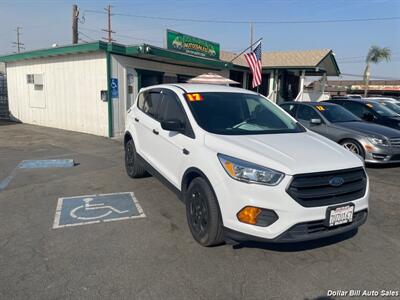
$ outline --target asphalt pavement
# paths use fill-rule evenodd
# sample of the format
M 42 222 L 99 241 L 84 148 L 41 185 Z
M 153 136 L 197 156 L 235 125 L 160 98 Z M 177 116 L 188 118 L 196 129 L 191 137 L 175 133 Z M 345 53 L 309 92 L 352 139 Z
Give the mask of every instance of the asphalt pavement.
M 29 125 L 2 122 L 0 126 L 0 181 L 5 185 L 0 192 L 0 299 L 319 299 L 335 299 L 339 297 L 327 297 L 329 290 L 365 290 L 369 291 L 400 290 L 400 166 L 367 169 L 371 184 L 370 214 L 367 222 L 357 232 L 325 240 L 292 245 L 280 245 L 251 243 L 242 245 L 226 245 L 204 249 L 193 240 L 187 226 L 184 206 L 173 193 L 152 177 L 134 180 L 126 176 L 123 164 L 123 149 L 121 141 L 77 133 Z M 144 217 L 53 229 L 59 198 L 125 192 L 132 192 L 143 210 Z M 20 161 L 29 159 L 74 159 L 76 165 L 71 168 L 43 169 L 16 169 Z

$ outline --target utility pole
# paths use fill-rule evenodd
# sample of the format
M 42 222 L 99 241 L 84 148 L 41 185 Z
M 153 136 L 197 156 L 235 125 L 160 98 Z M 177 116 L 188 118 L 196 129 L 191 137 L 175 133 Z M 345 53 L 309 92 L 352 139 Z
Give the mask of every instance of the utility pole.
M 21 33 L 20 31 L 22 28 L 18 26 L 16 29 L 16 42 L 14 42 L 12 43 L 16 46 L 17 50 L 17 53 L 20 53 L 21 50 L 26 48 L 22 47 L 24 46 L 24 44 L 20 42 L 20 37 Z
M 110 43 L 113 41 L 115 41 L 112 37 L 112 33 L 116 33 L 113 31 L 112 32 L 111 23 L 111 15 L 112 17 L 111 10 L 112 5 L 108 5 L 108 7 L 103 9 L 107 11 L 108 19 L 108 28 L 106 29 L 101 29 L 104 31 L 108 33 L 108 37 L 106 38 L 103 37 L 103 39 L 107 40 L 109 44 Z
M 72 42 L 73 44 L 77 44 L 79 39 L 78 32 L 78 20 L 79 14 L 78 7 L 75 3 L 72 7 Z

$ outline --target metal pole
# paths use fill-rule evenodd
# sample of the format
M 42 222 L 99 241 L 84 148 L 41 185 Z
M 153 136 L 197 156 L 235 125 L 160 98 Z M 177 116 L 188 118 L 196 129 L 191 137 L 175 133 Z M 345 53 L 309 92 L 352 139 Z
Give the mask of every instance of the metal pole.
M 108 22 L 107 29 L 102 29 L 102 31 L 104 31 L 108 33 L 108 36 L 102 38 L 108 41 L 108 43 L 115 41 L 112 37 L 112 33 L 116 33 L 113 31 L 112 32 L 111 19 L 111 15 L 112 17 L 111 10 L 112 5 L 108 5 L 104 10 L 107 11 L 107 17 Z
M 108 41 L 110 44 L 112 40 L 111 33 L 111 5 L 108 5 Z
M 250 42 L 251 52 L 253 49 L 253 24 L 254 23 L 250 22 Z
M 73 5 L 72 8 L 72 43 L 77 45 L 79 37 L 78 36 L 78 14 L 79 14 L 77 5 Z
M 19 31 L 20 27 L 17 27 L 17 52 L 20 53 L 20 33 Z

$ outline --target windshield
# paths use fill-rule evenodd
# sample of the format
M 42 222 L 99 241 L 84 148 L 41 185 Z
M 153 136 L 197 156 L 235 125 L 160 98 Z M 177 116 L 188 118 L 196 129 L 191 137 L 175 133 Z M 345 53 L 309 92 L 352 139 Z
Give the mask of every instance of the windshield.
M 259 134 L 288 133 L 303 132 L 305 129 L 274 104 L 268 100 L 258 95 L 239 93 L 210 92 L 185 94 L 188 103 L 195 118 L 200 127 L 209 132 L 218 134 L 229 135 L 244 135 Z
M 400 106 L 395 104 L 396 103 L 388 102 L 380 102 L 382 105 L 389 109 L 398 114 L 400 114 Z
M 319 105 L 315 107 L 320 111 L 320 112 L 329 122 L 333 123 L 344 122 L 348 122 L 361 121 L 361 119 L 360 119 L 352 113 L 344 108 L 338 105 Z
M 376 103 L 370 102 L 366 104 L 369 107 L 381 116 L 386 117 L 398 117 L 399 115 L 390 109 L 386 107 L 380 103 Z

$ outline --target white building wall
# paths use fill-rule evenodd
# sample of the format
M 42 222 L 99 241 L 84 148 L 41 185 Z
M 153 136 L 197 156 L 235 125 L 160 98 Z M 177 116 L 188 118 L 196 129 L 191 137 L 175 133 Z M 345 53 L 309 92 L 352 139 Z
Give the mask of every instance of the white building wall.
M 107 102 L 102 102 L 100 96 L 102 90 L 107 90 L 106 54 L 102 52 L 51 57 L 13 62 L 7 63 L 8 92 L 9 102 L 9 107 L 12 117 L 26 123 L 94 134 L 108 137 L 108 111 Z M 43 88 L 27 83 L 27 74 L 43 74 Z
M 113 100 L 113 129 L 115 136 L 122 135 L 125 129 L 126 112 L 129 108 L 127 104 L 127 89 L 128 91 L 127 82 L 127 70 L 132 70 L 134 75 L 134 96 L 136 99 L 138 82 L 138 74 L 134 70 L 135 68 L 140 69 L 159 72 L 163 72 L 166 75 L 171 76 L 178 75 L 196 76 L 210 72 L 222 75 L 223 76 L 229 78 L 229 70 L 218 71 L 210 69 L 191 67 L 158 62 L 117 55 L 111 55 L 112 67 L 111 77 L 118 79 L 119 85 L 119 97 Z

